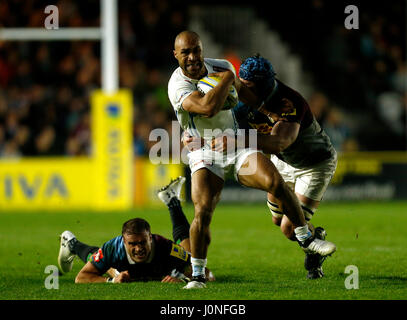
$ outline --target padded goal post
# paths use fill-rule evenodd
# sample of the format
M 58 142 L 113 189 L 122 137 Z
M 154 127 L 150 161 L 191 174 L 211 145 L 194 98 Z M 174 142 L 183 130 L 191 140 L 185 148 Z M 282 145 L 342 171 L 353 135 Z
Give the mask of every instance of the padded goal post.
M 96 90 L 91 97 L 92 139 L 92 153 L 90 157 L 80 157 L 70 158 L 64 157 L 42 158 L 0 159 L 0 209 L 18 209 L 22 210 L 45 209 L 55 210 L 84 209 L 111 210 L 132 208 L 133 202 L 133 193 L 132 118 L 132 105 L 130 92 L 126 90 L 120 90 L 113 94 L 107 94 L 100 90 Z
M 133 204 L 133 186 L 132 121 L 132 96 L 129 90 L 119 90 L 118 85 L 117 0 L 101 0 L 101 28 L 65 28 L 54 30 L 35 28 L 0 28 L 0 41 L 36 41 L 95 40 L 101 42 L 102 77 L 102 89 L 94 91 L 91 98 L 92 134 L 91 142 L 92 154 L 88 157 L 69 158 L 65 157 L 41 158 L 0 159 L 0 209 L 26 209 L 30 210 L 37 209 L 97 209 L 104 210 L 129 209 Z
M 0 210 L 10 209 L 27 210 L 69 210 L 73 209 L 118 210 L 125 210 L 135 206 L 163 205 L 156 196 L 156 190 L 168 183 L 171 179 L 184 174 L 183 164 L 153 164 L 146 158 L 133 159 L 133 140 L 132 133 L 133 111 L 132 94 L 130 90 L 119 88 L 118 59 L 118 0 L 100 0 L 101 6 L 101 28 L 59 28 L 55 29 L 39 28 L 0 28 L 0 41 L 101 41 L 101 78 L 102 88 L 93 92 L 90 99 L 91 107 L 91 153 L 89 157 L 69 157 L 0 159 Z

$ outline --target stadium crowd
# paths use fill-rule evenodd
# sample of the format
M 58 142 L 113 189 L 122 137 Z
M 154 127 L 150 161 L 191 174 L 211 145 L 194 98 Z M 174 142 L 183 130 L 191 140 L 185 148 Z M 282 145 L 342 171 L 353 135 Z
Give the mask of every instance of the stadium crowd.
M 91 91 L 100 86 L 100 44 L 96 41 L 64 41 L 48 42 L 34 41 L 30 42 L 0 41 L 0 156 L 5 157 L 62 155 L 74 156 L 90 154 L 90 108 L 89 99 Z M 186 27 L 186 15 L 181 1 L 143 0 L 145 1 L 119 1 L 120 42 L 120 87 L 132 89 L 134 99 L 134 150 L 137 155 L 144 155 L 149 147 L 148 135 L 153 128 L 171 128 L 170 120 L 174 113 L 169 107 L 167 95 L 167 75 L 174 67 L 176 62 L 171 59 L 172 42 L 175 35 Z M 49 3 L 45 1 L 24 1 L 13 0 L 0 2 L 0 27 L 43 27 L 46 16 L 44 9 Z M 78 2 L 61 0 L 55 3 L 59 10 L 59 27 L 99 27 L 99 0 Z
M 329 133 L 337 132 L 333 135 L 353 137 L 349 140 L 345 139 L 344 149 L 355 148 L 357 144 L 361 150 L 406 150 L 407 71 L 406 58 L 406 1 L 377 2 L 355 1 L 351 3 L 357 7 L 359 29 L 348 29 L 344 27 L 344 21 L 350 15 L 344 10 L 350 3 L 342 1 L 310 0 L 304 1 L 286 0 L 273 4 L 273 10 L 280 13 L 267 18 L 267 12 L 259 10 L 258 14 L 269 22 L 270 27 L 278 31 L 284 41 L 289 43 L 292 50 L 300 54 L 306 67 L 312 74 L 319 91 L 317 95 L 323 94 L 329 100 L 328 107 L 322 111 L 320 120 Z M 338 122 L 341 116 L 348 120 L 334 126 L 332 122 Z M 296 28 L 291 27 L 292 20 L 300 27 Z
M 402 1 L 387 3 L 385 8 L 360 7 L 360 30 L 346 30 L 343 26 L 343 8 L 337 8 L 322 0 L 301 1 L 301 10 L 289 11 L 298 25 L 305 24 L 307 28 L 288 28 L 284 14 L 273 15 L 271 26 L 303 56 L 305 66 L 314 74 L 317 90 L 308 100 L 315 115 L 330 136 L 338 151 L 355 150 L 406 150 L 406 82 L 407 75 L 405 43 L 406 35 L 402 23 L 405 11 Z M 100 43 L 95 41 L 18 42 L 14 41 L 0 41 L 0 157 L 67 155 L 71 156 L 89 155 L 91 151 L 90 138 L 90 92 L 100 86 Z M 167 95 L 167 85 L 169 74 L 178 66 L 171 53 L 175 35 L 188 27 L 188 8 L 184 0 L 151 0 L 131 1 L 119 0 L 120 87 L 132 89 L 134 104 L 134 155 L 146 155 L 153 144 L 148 138 L 151 130 L 155 128 L 164 128 L 171 132 L 171 120 L 175 120 Z M 45 16 L 44 10 L 49 1 L 28 1 L 10 0 L 0 2 L 0 27 L 43 27 Z M 59 0 L 55 4 L 59 9 L 59 27 L 99 27 L 99 0 L 79 1 Z M 279 3 L 281 12 L 288 8 L 290 1 Z M 341 18 L 328 22 L 330 16 L 339 14 Z

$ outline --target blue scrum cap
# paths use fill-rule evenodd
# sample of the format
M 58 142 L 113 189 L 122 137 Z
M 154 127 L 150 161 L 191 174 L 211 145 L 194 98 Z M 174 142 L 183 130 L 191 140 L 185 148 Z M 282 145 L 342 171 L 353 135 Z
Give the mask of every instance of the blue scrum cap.
M 274 82 L 276 74 L 271 63 L 266 59 L 258 55 L 248 58 L 241 64 L 239 72 L 239 77 L 245 80 L 252 81 L 255 83 L 261 95 L 265 94 L 267 90 L 274 86 Z

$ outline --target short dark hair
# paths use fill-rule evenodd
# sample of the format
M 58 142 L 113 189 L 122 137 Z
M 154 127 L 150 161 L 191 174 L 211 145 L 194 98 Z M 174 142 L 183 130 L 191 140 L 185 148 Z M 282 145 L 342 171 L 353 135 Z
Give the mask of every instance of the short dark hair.
M 142 233 L 146 231 L 151 234 L 151 229 L 149 224 L 145 219 L 139 218 L 134 218 L 125 222 L 122 227 L 122 235 L 127 234 L 133 234 Z

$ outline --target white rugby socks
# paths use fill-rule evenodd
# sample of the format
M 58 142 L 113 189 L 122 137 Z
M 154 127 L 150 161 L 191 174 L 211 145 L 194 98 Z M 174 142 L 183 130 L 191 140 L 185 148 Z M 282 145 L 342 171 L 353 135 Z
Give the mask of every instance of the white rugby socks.
M 205 276 L 205 268 L 207 263 L 207 259 L 203 259 L 193 258 L 191 256 L 192 272 L 192 276 Z
M 306 225 L 299 227 L 295 228 L 294 230 L 296 238 L 302 243 L 306 240 L 312 236 L 312 234 L 308 227 L 307 223 Z

